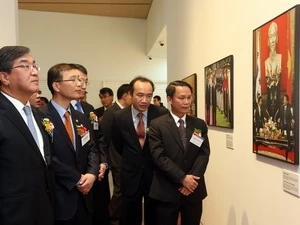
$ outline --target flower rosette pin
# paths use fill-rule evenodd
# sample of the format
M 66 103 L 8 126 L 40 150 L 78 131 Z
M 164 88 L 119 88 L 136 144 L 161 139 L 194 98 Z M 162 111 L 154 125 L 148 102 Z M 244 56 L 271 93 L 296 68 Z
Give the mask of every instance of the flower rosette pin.
M 42 120 L 42 124 L 45 130 L 50 136 L 52 138 L 53 138 L 53 134 L 54 126 L 51 120 L 47 118 L 43 118 Z
M 199 129 L 195 128 L 193 134 L 197 136 L 201 137 L 201 131 L 202 133 L 201 129 Z
M 76 127 L 77 133 L 79 136 L 83 136 L 87 131 L 87 128 L 85 127 L 81 124 L 79 125 L 80 124 L 76 124 Z M 78 123 L 77 119 L 76 122 Z
M 98 118 L 96 114 L 94 112 L 90 112 L 89 115 L 89 119 L 91 122 L 92 123 L 98 122 Z

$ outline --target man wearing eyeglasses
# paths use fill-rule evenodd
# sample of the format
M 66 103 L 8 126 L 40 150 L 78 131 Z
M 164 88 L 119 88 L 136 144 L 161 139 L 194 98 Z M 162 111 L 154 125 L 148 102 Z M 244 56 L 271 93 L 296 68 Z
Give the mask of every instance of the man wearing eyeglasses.
M 56 186 L 55 219 L 55 225 L 91 225 L 91 214 L 93 211 L 93 197 L 91 188 L 98 174 L 99 168 L 99 153 L 94 141 L 93 132 L 89 120 L 81 113 L 70 107 L 71 100 L 80 98 L 82 90 L 82 85 L 86 85 L 86 80 L 80 77 L 80 72 L 74 64 L 61 63 L 49 68 L 47 81 L 48 87 L 52 94 L 52 100 L 49 102 L 46 115 L 53 123 L 55 127 L 52 134 L 53 144 L 53 165 L 55 173 Z
M 0 49 L 0 125 L 0 177 L 1 181 L 0 190 L 0 224 L 4 224 L 17 225 L 21 224 L 32 225 L 53 225 L 54 219 L 52 205 L 54 198 L 54 182 L 52 170 L 52 163 L 50 153 L 50 142 L 48 136 L 41 123 L 42 117 L 35 108 L 31 108 L 28 100 L 30 96 L 39 90 L 39 68 L 34 59 L 30 54 L 29 48 L 21 46 L 6 46 Z

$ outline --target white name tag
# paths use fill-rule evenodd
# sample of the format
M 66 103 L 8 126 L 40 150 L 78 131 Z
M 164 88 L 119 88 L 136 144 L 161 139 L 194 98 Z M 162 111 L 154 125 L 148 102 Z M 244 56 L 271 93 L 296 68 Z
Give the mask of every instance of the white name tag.
M 201 147 L 202 144 L 204 140 L 205 139 L 200 136 L 193 134 L 190 140 L 190 142 L 197 146 L 197 147 Z
M 90 133 L 88 130 L 86 133 L 81 136 L 81 143 L 83 147 L 90 139 Z
M 98 130 L 99 128 L 99 124 L 96 120 L 93 124 L 93 130 Z

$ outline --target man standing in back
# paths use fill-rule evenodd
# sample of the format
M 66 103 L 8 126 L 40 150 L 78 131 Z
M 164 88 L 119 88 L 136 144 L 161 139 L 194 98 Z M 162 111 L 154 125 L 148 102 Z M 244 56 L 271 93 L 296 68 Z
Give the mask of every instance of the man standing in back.
M 31 225 L 54 225 L 54 218 L 52 206 L 54 198 L 54 179 L 52 171 L 52 164 L 50 152 L 50 142 L 46 132 L 42 125 L 42 117 L 35 108 L 31 108 L 28 99 L 39 90 L 39 76 L 38 72 L 40 69 L 31 55 L 29 48 L 21 46 L 7 46 L 0 49 L 0 86 L 1 90 L 0 97 L 0 150 L 1 154 L 0 161 L 0 177 L 1 181 L 0 190 L 0 224 L 7 225 L 18 225 L 22 224 Z
M 149 148 L 148 137 L 147 132 L 150 121 L 155 118 L 160 116 L 164 113 L 168 113 L 166 109 L 159 107 L 150 104 L 154 90 L 154 85 L 152 81 L 144 77 L 137 77 L 130 82 L 130 91 L 132 99 L 132 105 L 125 108 L 114 113 L 113 123 L 111 128 L 112 134 L 112 142 L 116 150 L 120 153 L 122 158 L 121 175 L 121 188 L 124 213 L 123 211 L 122 225 L 141 225 L 142 221 L 142 209 L 143 197 L 144 199 L 144 225 L 151 225 L 156 224 L 154 214 L 155 216 L 155 205 L 153 199 L 149 198 L 149 191 L 152 180 L 154 167 Z
M 113 183 L 113 194 L 110 203 L 109 207 L 110 217 L 110 225 L 117 225 L 121 224 L 120 221 L 122 214 L 122 199 L 120 186 L 121 176 L 121 158 L 120 154 L 116 151 L 111 142 L 111 128 L 113 117 L 114 112 L 118 111 L 122 109 L 127 106 L 131 105 L 130 86 L 129 84 L 123 84 L 118 88 L 117 92 L 117 96 L 118 100 L 107 110 L 103 113 L 103 120 L 101 126 L 103 132 L 103 136 L 100 142 L 100 149 L 108 152 L 110 169 L 112 173 Z
M 174 81 L 167 86 L 166 90 L 168 102 L 171 106 L 171 112 L 151 122 L 149 142 L 151 152 L 155 165 L 155 172 L 149 196 L 157 200 L 157 211 L 156 215 L 157 221 L 157 225 L 176 225 L 179 212 L 181 213 L 181 225 L 199 225 L 202 212 L 202 201 L 207 195 L 204 176 L 209 159 L 210 149 L 207 133 L 207 127 L 204 120 L 194 117 L 188 115 L 192 101 L 192 87 L 187 83 L 183 81 Z

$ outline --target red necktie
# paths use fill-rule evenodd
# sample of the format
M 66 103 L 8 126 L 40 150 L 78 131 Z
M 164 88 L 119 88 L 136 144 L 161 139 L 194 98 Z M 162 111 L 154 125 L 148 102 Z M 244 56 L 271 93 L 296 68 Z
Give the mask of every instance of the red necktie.
M 144 142 L 145 133 L 145 129 L 143 119 L 143 113 L 138 113 L 139 122 L 137 126 L 136 131 L 141 147 L 143 148 Z
M 73 145 L 74 147 L 74 139 L 73 135 L 72 124 L 70 118 L 70 114 L 67 110 L 67 113 L 66 111 L 64 115 L 65 117 L 65 124 L 64 122 L 65 128 Z

